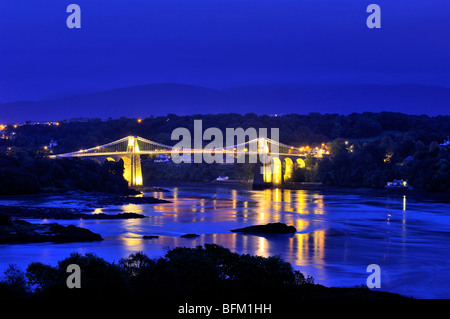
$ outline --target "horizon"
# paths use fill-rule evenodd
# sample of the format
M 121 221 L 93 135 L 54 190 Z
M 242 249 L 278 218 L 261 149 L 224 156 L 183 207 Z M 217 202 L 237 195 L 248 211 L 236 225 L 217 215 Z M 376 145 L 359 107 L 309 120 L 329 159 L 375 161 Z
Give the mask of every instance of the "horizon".
M 371 84 L 315 84 L 268 84 L 237 86 L 224 89 L 217 89 L 203 86 L 175 83 L 154 83 L 93 92 L 87 92 L 71 95 L 62 95 L 36 101 L 20 101 L 0 104 L 0 118 L 2 123 L 51 122 L 81 118 L 99 118 L 103 119 L 124 117 L 133 118 L 144 118 L 154 116 L 203 114 L 237 113 L 241 114 L 252 113 L 259 115 L 290 114 L 306 114 L 313 113 L 349 115 L 347 114 L 369 112 L 373 113 L 386 112 L 431 116 L 450 115 L 450 88 L 434 85 L 404 84 L 389 85 Z

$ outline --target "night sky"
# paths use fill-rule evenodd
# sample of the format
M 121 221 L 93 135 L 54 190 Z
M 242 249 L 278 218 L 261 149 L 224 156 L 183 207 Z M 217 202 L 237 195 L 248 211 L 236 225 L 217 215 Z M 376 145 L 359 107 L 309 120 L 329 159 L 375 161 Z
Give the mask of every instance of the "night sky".
M 290 83 L 327 84 L 393 84 L 412 83 L 450 87 L 450 0 L 370 0 L 122 0 L 101 1 L 97 0 L 1 0 L 0 5 L 0 103 L 22 100 L 36 100 L 151 83 L 182 83 L 220 89 L 243 85 Z M 366 8 L 372 2 L 381 6 L 382 29 L 369 29 L 366 25 Z M 81 29 L 69 29 L 66 25 L 66 6 L 76 2 L 81 8 Z

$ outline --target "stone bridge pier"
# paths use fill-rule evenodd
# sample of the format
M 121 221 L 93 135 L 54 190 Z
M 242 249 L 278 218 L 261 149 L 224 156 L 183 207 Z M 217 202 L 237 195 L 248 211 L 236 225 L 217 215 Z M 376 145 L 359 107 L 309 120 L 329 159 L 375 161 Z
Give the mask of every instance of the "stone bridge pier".
M 270 162 L 266 163 L 261 162 L 259 158 L 257 165 L 255 165 L 253 185 L 253 189 L 259 189 L 282 185 L 287 182 L 291 180 L 295 165 L 301 168 L 305 168 L 305 163 L 303 159 L 299 157 L 280 156 L 282 157 L 273 157 Z

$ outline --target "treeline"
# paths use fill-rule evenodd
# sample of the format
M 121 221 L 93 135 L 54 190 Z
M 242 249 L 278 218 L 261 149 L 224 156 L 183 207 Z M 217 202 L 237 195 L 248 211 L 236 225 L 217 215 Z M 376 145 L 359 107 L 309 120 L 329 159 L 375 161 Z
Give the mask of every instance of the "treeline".
M 294 172 L 293 181 L 312 181 L 334 186 L 380 188 L 395 179 L 403 179 L 416 188 L 431 191 L 449 191 L 449 148 L 439 146 L 450 134 L 450 116 L 438 116 L 434 117 L 385 112 L 380 113 L 356 113 L 348 115 L 310 113 L 309 115 L 291 114 L 280 116 L 257 115 L 253 113 L 243 115 L 239 114 L 199 115 L 179 116 L 172 114 L 162 117 L 149 117 L 141 120 L 124 118 L 107 120 L 91 119 L 84 122 L 71 122 L 63 121 L 56 125 L 23 125 L 16 128 L 10 125 L 6 130 L 11 134 L 15 132 L 13 140 L 0 140 L 0 151 L 7 153 L 8 148 L 16 152 L 21 149 L 32 150 L 44 158 L 51 151 L 43 148 L 52 140 L 56 140 L 58 144 L 51 152 L 57 153 L 70 152 L 107 143 L 129 135 L 138 135 L 157 142 L 173 145 L 178 141 L 171 141 L 171 133 L 175 128 L 184 127 L 193 132 L 194 119 L 203 120 L 203 130 L 209 127 L 217 127 L 225 132 L 226 128 L 280 128 L 280 142 L 296 146 L 308 145 L 313 147 L 326 143 L 334 157 L 320 161 L 307 158 L 307 169 L 298 169 Z M 209 181 L 221 176 L 227 176 L 231 179 L 247 180 L 252 178 L 252 165 L 207 165 L 197 164 L 176 166 L 162 163 L 144 163 L 142 167 L 145 180 L 176 180 Z M 26 189 L 35 189 L 37 185 L 61 188 L 44 176 L 57 176 L 48 171 L 29 179 L 27 174 L 33 174 L 35 167 L 31 164 L 30 171 L 17 169 L 11 176 L 18 176 Z M 81 172 L 82 178 L 70 170 L 75 180 L 83 179 L 87 184 L 83 187 L 80 182 L 77 187 L 98 188 L 98 178 L 92 181 Z M 70 184 L 68 177 L 65 182 L 58 182 L 64 184 Z M 106 189 L 114 188 L 108 183 Z M 40 162 L 39 167 L 46 166 Z M 3 174 L 7 174 L 3 168 Z M 78 164 L 84 166 L 89 164 Z
M 174 129 L 181 127 L 187 128 L 193 133 L 194 119 L 202 119 L 204 129 L 215 126 L 225 132 L 226 128 L 280 128 L 280 142 L 291 145 L 308 145 L 313 146 L 328 142 L 338 138 L 355 139 L 376 137 L 387 132 L 405 135 L 417 142 L 419 140 L 428 145 L 433 141 L 440 142 L 450 134 L 450 116 L 439 116 L 435 117 L 411 115 L 390 112 L 372 113 L 365 112 L 347 115 L 311 113 L 307 115 L 291 114 L 280 116 L 257 115 L 253 113 L 243 115 L 234 113 L 213 115 L 195 115 L 179 116 L 172 114 L 165 116 L 144 118 L 140 121 L 125 118 L 104 120 L 96 119 L 91 119 L 84 122 L 74 122 L 62 121 L 57 125 L 22 125 L 16 128 L 11 125 L 6 129 L 10 133 L 15 132 L 13 140 L 0 140 L 0 146 L 11 146 L 40 149 L 52 140 L 57 140 L 58 146 L 53 150 L 57 153 L 70 152 L 104 144 L 131 135 L 137 135 L 151 140 L 173 146 L 177 141 L 171 141 L 171 134 Z
M 103 164 L 90 160 L 83 160 L 75 158 L 65 158 L 50 160 L 40 156 L 34 152 L 30 151 L 19 151 L 16 153 L 0 153 L 0 195 L 32 194 L 43 192 L 54 192 L 74 190 L 111 192 L 122 193 L 128 191 L 128 183 L 123 177 L 123 163 L 119 163 L 105 161 Z
M 325 185 L 354 188 L 358 187 L 375 188 L 383 188 L 389 182 L 402 179 L 414 188 L 434 192 L 450 192 L 450 147 L 433 142 L 428 145 L 409 136 L 387 135 L 381 138 L 365 142 L 357 141 L 353 142 L 342 139 L 337 139 L 328 144 L 331 156 L 320 159 L 309 156 L 305 159 L 305 169 L 294 164 L 294 169 L 290 182 L 320 182 Z M 190 164 L 156 163 L 149 161 L 142 163 L 143 176 L 146 181 L 164 180 L 175 181 L 211 181 L 220 176 L 227 176 L 232 180 L 240 180 L 245 181 L 252 180 L 254 176 L 254 165 L 249 163 L 231 165 L 195 163 Z
M 435 192 L 450 192 L 450 147 L 440 146 L 436 141 L 426 145 L 421 141 L 416 142 L 408 137 L 398 137 L 386 136 L 376 141 L 348 143 L 342 139 L 335 140 L 330 146 L 332 157 L 317 161 L 310 158 L 306 168 L 296 170 L 292 181 L 308 181 L 321 182 L 325 185 L 329 185 L 345 187 L 358 187 L 383 188 L 387 183 L 396 179 L 402 179 L 408 182 L 409 186 L 418 189 Z
M 92 253 L 85 254 L 73 253 L 67 258 L 58 262 L 56 267 L 37 262 L 30 263 L 25 272 L 16 266 L 10 265 L 4 272 L 6 279 L 0 283 L 0 299 L 34 298 L 67 300 L 82 299 L 86 300 L 113 299 L 152 300 L 185 302 L 195 300 L 219 301 L 228 300 L 239 301 L 252 300 L 273 302 L 279 298 L 294 300 L 301 298 L 403 298 L 396 294 L 371 291 L 367 288 L 328 288 L 315 284 L 313 278 L 294 270 L 290 264 L 282 260 L 279 256 L 265 257 L 236 254 L 217 244 L 207 244 L 194 248 L 177 247 L 168 251 L 164 257 L 152 259 L 141 252 L 134 253 L 116 263 L 110 263 Z M 74 264 L 81 268 L 80 288 L 67 289 L 67 267 Z

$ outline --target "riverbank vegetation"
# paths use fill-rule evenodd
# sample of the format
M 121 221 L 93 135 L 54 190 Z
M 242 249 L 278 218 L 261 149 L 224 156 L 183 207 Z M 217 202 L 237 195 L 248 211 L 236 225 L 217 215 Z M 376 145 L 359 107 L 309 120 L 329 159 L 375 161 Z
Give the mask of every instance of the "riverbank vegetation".
M 186 128 L 193 133 L 194 119 L 202 119 L 203 131 L 210 127 L 216 127 L 225 132 L 226 128 L 279 128 L 280 134 L 280 142 L 291 145 L 298 146 L 306 145 L 317 146 L 341 138 L 349 140 L 366 140 L 381 138 L 387 134 L 396 135 L 404 135 L 406 139 L 414 143 L 420 141 L 427 145 L 434 141 L 441 143 L 450 133 L 450 116 L 441 116 L 431 117 L 424 115 L 411 115 L 399 113 L 384 112 L 376 113 L 365 112 L 346 115 L 313 113 L 307 114 L 288 114 L 273 116 L 250 113 L 244 115 L 235 113 L 221 114 L 203 114 L 180 116 L 173 114 L 156 117 L 151 116 L 140 120 L 124 118 L 104 120 L 98 119 L 61 120 L 58 125 L 36 124 L 20 125 L 16 127 L 9 125 L 4 130 L 14 138 L 6 140 L 0 140 L 0 146 L 33 149 L 44 151 L 43 147 L 48 146 L 51 140 L 57 141 L 57 145 L 52 149 L 56 153 L 71 152 L 108 143 L 130 135 L 137 135 L 164 144 L 173 145 L 177 142 L 170 139 L 173 130 L 180 127 Z
M 216 244 L 207 244 L 194 248 L 177 247 L 168 251 L 164 257 L 151 259 L 142 252 L 134 253 L 116 263 L 110 263 L 92 253 L 85 254 L 73 253 L 55 266 L 46 265 L 40 262 L 32 262 L 25 271 L 12 264 L 5 271 L 5 280 L 0 282 L 0 299 L 15 299 L 19 298 L 38 299 L 63 299 L 67 300 L 82 299 L 88 300 L 109 299 L 122 299 L 163 301 L 189 301 L 193 300 L 210 301 L 229 301 L 244 302 L 250 300 L 255 300 L 267 302 L 279 300 L 320 299 L 403 299 L 400 295 L 370 290 L 362 287 L 352 288 L 328 288 L 314 283 L 313 278 L 293 269 L 291 265 L 278 257 L 264 257 L 238 254 Z M 81 270 L 81 289 L 68 289 L 66 281 L 69 275 L 66 271 L 70 264 L 77 264 Z
M 141 120 L 124 118 L 107 120 L 91 119 L 69 121 L 63 120 L 56 125 L 45 124 L 8 125 L 4 131 L 12 138 L 0 140 L 0 194 L 32 193 L 49 190 L 69 189 L 123 191 L 128 187 L 122 177 L 123 167 L 120 162 L 99 164 L 91 161 L 63 159 L 48 161 L 44 158 L 51 153 L 63 153 L 105 144 L 129 135 L 138 135 L 163 144 L 174 145 L 177 141 L 170 140 L 173 129 L 184 127 L 193 132 L 194 119 L 202 119 L 203 130 L 214 126 L 225 132 L 226 128 L 279 128 L 280 142 L 298 147 L 307 145 L 311 147 L 326 145 L 333 157 L 320 160 L 306 158 L 306 169 L 297 168 L 292 177 L 292 182 L 319 182 L 323 184 L 341 187 L 358 187 L 381 188 L 395 179 L 405 179 L 413 188 L 435 192 L 448 192 L 450 188 L 450 146 L 441 145 L 450 134 L 450 116 L 431 117 L 388 112 L 372 113 L 365 112 L 346 115 L 311 113 L 307 115 L 297 114 L 288 114 L 280 116 L 257 115 L 253 113 L 243 115 L 235 113 L 179 116 L 174 114 L 157 117 L 152 116 Z M 211 181 L 220 176 L 227 176 L 232 180 L 252 180 L 254 167 L 250 164 L 225 165 L 215 164 L 192 164 L 174 165 L 170 163 L 153 163 L 144 159 L 142 167 L 144 178 L 147 182 L 158 180 L 185 181 Z M 57 146 L 48 147 L 50 141 L 57 141 Z
M 50 160 L 32 151 L 21 150 L 12 154 L 0 154 L 0 195 L 32 194 L 46 192 L 57 192 L 73 190 L 124 193 L 128 193 L 128 183 L 123 177 L 123 163 L 118 163 L 105 161 L 103 164 L 90 160 L 83 160 L 75 158 L 65 158 Z
M 342 139 L 338 139 L 332 142 L 330 146 L 332 156 L 319 160 L 310 159 L 305 168 L 298 168 L 294 172 L 292 182 L 320 182 L 324 185 L 347 187 L 383 188 L 388 183 L 395 179 L 407 181 L 408 185 L 414 188 L 434 192 L 450 192 L 450 149 L 433 142 L 428 146 L 420 141 L 416 142 L 406 137 L 399 137 L 385 136 L 384 138 L 372 141 L 349 143 Z

